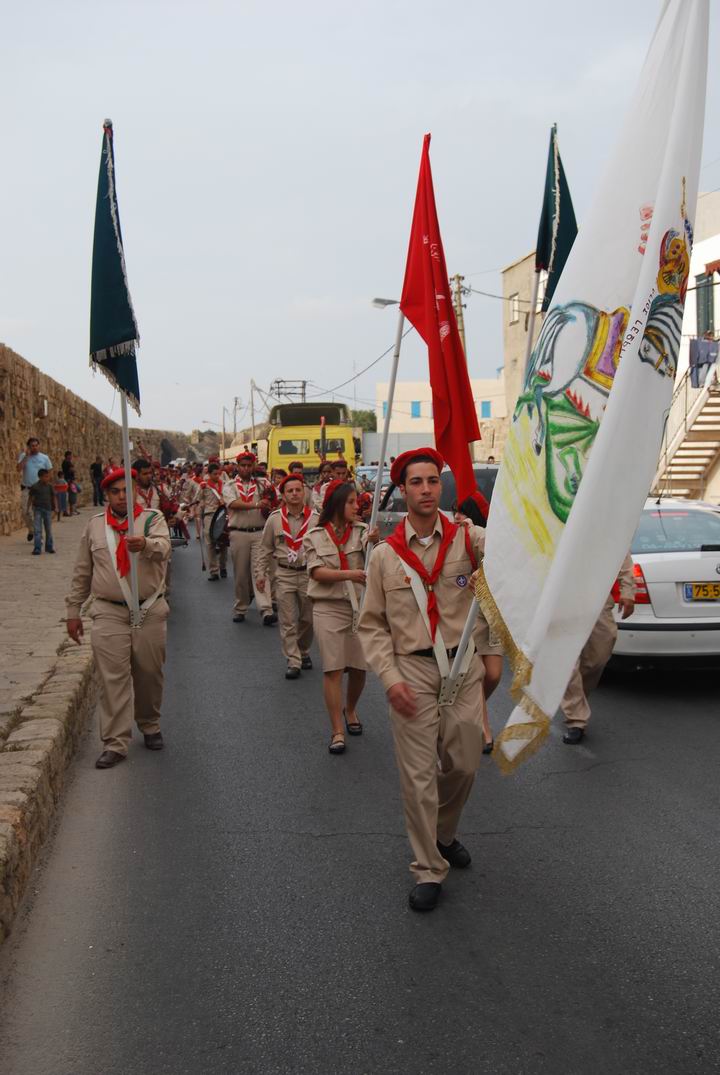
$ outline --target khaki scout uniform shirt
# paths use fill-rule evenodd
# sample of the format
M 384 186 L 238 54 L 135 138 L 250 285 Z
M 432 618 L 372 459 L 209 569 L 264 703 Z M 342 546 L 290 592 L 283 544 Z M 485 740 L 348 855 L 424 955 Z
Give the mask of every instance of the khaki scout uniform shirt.
M 273 558 L 279 567 L 296 570 L 306 570 L 306 551 L 304 545 L 298 550 L 297 560 L 290 564 L 287 556 L 288 548 L 283 531 L 281 511 L 278 509 L 270 514 L 264 528 L 261 540 L 258 561 L 258 571 L 260 576 L 268 576 Z M 296 515 L 288 511 L 288 520 L 291 536 L 296 537 L 301 528 L 303 521 L 302 514 Z M 306 537 L 311 530 L 317 526 L 318 518 L 317 514 L 313 512 L 309 519 Z
M 619 586 L 620 597 L 634 600 L 636 595 L 636 586 L 633 567 L 633 562 L 630 554 L 627 554 L 621 566 L 617 579 Z M 608 597 L 607 601 L 603 608 L 603 612 L 612 612 L 615 606 L 615 602 L 611 593 Z
M 405 656 L 432 646 L 432 641 L 418 608 L 404 563 L 387 543 L 382 542 L 374 549 L 369 566 L 367 590 L 359 624 L 359 634 L 367 662 L 380 678 L 386 691 L 395 684 L 404 680 L 395 660 L 395 656 Z M 482 561 L 486 531 L 478 526 L 460 526 L 448 550 L 441 573 L 434 587 L 439 613 L 439 629 L 446 647 L 452 648 L 458 645 L 474 597 L 470 582 L 473 566 L 467 552 L 464 531 L 468 531 L 477 566 Z M 443 527 L 438 515 L 430 544 L 423 546 L 409 520 L 404 521 L 407 544 L 430 573 L 438 553 Z
M 125 601 L 113 563 L 116 553 L 115 548 L 109 549 L 106 538 L 105 512 L 91 518 L 82 536 L 75 565 L 69 594 L 66 598 L 67 619 L 80 618 L 80 608 L 91 594 L 95 598 L 118 603 Z M 135 521 L 135 534 L 146 536 L 146 546 L 137 557 L 140 602 L 153 595 L 165 579 L 167 564 L 171 554 L 171 544 L 167 524 L 162 514 L 143 511 Z M 152 518 L 145 535 L 148 517 Z
M 204 516 L 212 516 L 219 507 L 224 506 L 224 487 L 219 491 L 215 488 L 210 487 L 206 482 L 199 489 L 197 501 Z
M 312 572 L 313 568 L 324 567 L 340 571 L 340 560 L 337 548 L 324 527 L 315 527 L 306 534 L 304 542 L 309 580 L 308 595 L 312 600 L 339 600 L 349 602 L 345 580 L 332 583 L 319 582 L 313 578 Z M 350 570 L 364 569 L 364 555 L 368 528 L 364 523 L 355 522 L 353 526 L 351 535 L 344 548 Z M 364 588 L 355 582 L 355 590 L 359 598 Z
M 160 510 L 160 495 L 157 488 L 152 484 L 147 490 L 135 483 L 134 488 L 135 499 L 138 505 L 145 510 Z
M 229 528 L 244 530 L 264 528 L 265 521 L 259 506 L 251 510 L 230 509 L 229 505 L 234 501 L 240 499 L 240 489 L 247 494 L 253 483 L 256 487 L 253 499 L 253 504 L 258 505 L 268 494 L 268 483 L 263 479 L 252 479 L 248 482 L 244 482 L 239 478 L 227 482 L 223 488 L 223 495 L 225 503 L 228 507 L 229 519 Z

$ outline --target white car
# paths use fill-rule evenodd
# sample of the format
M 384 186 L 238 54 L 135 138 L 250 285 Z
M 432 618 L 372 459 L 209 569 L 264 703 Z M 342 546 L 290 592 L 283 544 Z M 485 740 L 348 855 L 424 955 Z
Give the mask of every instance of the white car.
M 631 545 L 637 588 L 634 614 L 625 621 L 618 620 L 618 636 L 613 655 L 628 658 L 690 657 L 720 657 L 720 507 L 699 501 L 654 498 L 647 501 Z

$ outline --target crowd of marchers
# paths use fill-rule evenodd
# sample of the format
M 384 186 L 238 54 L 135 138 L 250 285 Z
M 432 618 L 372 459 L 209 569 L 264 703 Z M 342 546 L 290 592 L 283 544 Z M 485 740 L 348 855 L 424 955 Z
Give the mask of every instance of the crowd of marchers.
M 481 613 L 463 663 L 459 687 L 450 700 L 444 689 L 474 597 L 473 577 L 484 556 L 485 530 L 472 505 L 465 502 L 452 519 L 440 510 L 442 457 L 431 447 L 406 452 L 392 462 L 390 479 L 405 499 L 408 512 L 385 539 L 367 525 L 373 498 L 357 483 L 345 459 L 322 464 L 315 482 L 307 483 L 300 463 L 270 475 L 249 450 L 233 461 L 162 468 L 143 457 L 133 461 L 133 534 L 129 534 L 127 476 L 121 467 L 107 471 L 99 483 L 106 507 L 89 521 L 82 538 L 67 600 L 67 633 L 79 643 L 84 632 L 82 613 L 87 604 L 92 623 L 91 640 L 101 685 L 100 730 L 104 748 L 96 767 L 109 770 L 126 758 L 135 723 L 148 750 L 162 750 L 161 714 L 172 547 L 199 542 L 206 579 L 221 586 L 231 561 L 234 585 L 227 610 L 240 633 L 254 628 L 248 618 L 253 602 L 263 627 L 278 628 L 287 681 L 312 671 L 311 643 L 316 642 L 322 668 L 322 690 L 330 724 L 329 755 L 345 755 L 349 739 L 363 736 L 360 702 L 369 668 L 379 677 L 387 697 L 409 841 L 413 850 L 411 908 L 423 912 L 436 907 L 448 870 L 468 867 L 472 856 L 456 835 L 482 754 L 493 750 L 486 702 L 501 680 L 504 647 Z M 587 696 L 610 656 L 616 630 L 610 597 L 577 663 L 562 705 L 566 718 L 565 743 L 581 742 L 590 714 Z M 619 578 L 622 615 L 632 614 L 634 594 L 632 567 L 626 561 Z M 135 612 L 129 584 L 132 556 L 136 557 L 139 609 Z

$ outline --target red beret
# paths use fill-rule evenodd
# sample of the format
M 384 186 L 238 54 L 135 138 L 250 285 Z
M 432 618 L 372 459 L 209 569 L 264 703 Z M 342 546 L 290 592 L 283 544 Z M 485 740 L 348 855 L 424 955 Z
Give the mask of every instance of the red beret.
M 115 467 L 105 476 L 101 482 L 101 489 L 104 490 L 119 480 L 126 480 L 126 472 L 124 468 L 119 467 Z M 136 470 L 132 469 L 131 472 L 131 476 L 134 480 L 137 476 Z
M 327 505 L 329 499 L 336 489 L 340 488 L 340 487 L 349 483 L 336 479 L 334 479 L 327 483 L 323 498 L 323 508 Z
M 256 456 L 251 452 L 241 452 L 236 457 L 236 462 L 238 463 L 247 461 L 254 464 L 256 461 Z
M 410 464 L 419 457 L 425 456 L 432 460 L 436 465 L 439 471 L 441 472 L 445 462 L 439 452 L 435 448 L 429 447 L 421 447 L 416 449 L 408 450 L 397 457 L 392 465 L 390 472 L 391 481 L 396 485 L 401 483 L 403 472 L 407 467 Z
M 293 474 L 289 474 L 282 478 L 282 479 L 279 483 L 278 487 L 280 491 L 283 491 L 285 486 L 292 481 L 298 482 L 304 486 L 304 482 L 302 477 L 298 475 Z

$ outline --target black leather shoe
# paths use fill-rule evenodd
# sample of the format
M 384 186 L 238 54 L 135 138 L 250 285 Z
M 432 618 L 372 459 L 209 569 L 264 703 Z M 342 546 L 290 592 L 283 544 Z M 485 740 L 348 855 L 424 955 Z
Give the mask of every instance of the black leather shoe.
M 441 883 L 420 883 L 413 888 L 409 895 L 409 906 L 415 911 L 425 912 L 434 910 L 439 900 L 441 892 Z
M 208 576 L 208 581 L 219 581 L 219 576 L 216 574 L 212 574 Z
M 34 534 L 33 532 L 29 532 L 28 534 L 27 532 L 26 538 L 27 542 L 30 542 L 34 540 Z
M 273 613 L 271 614 L 267 614 L 263 616 L 263 624 L 266 626 L 272 626 L 276 624 L 278 620 L 277 614 Z
M 309 655 L 301 657 L 301 666 L 302 670 L 312 670 L 313 666 L 312 660 Z
M 459 869 L 464 869 L 470 866 L 472 861 L 470 854 L 466 848 L 456 838 L 449 847 L 437 842 L 437 847 L 441 854 L 449 863 L 451 867 Z
M 160 731 L 157 733 L 144 734 L 144 740 L 146 748 L 157 751 L 158 750 L 162 750 L 164 745 L 162 734 Z
M 227 578 L 227 570 L 225 569 L 221 569 L 220 572 L 220 578 L 225 579 L 223 578 Z
M 126 759 L 126 755 L 110 750 L 106 750 L 100 755 L 95 764 L 95 767 L 99 769 L 109 769 Z
M 570 727 L 565 732 L 563 736 L 563 742 L 568 745 L 577 745 L 584 739 L 584 729 L 579 727 Z
M 245 621 L 245 614 L 237 614 L 233 616 L 233 622 L 236 623 L 241 623 Z
M 288 680 L 295 680 L 300 678 L 301 672 L 300 668 L 294 667 L 288 667 L 285 674 L 285 678 Z

